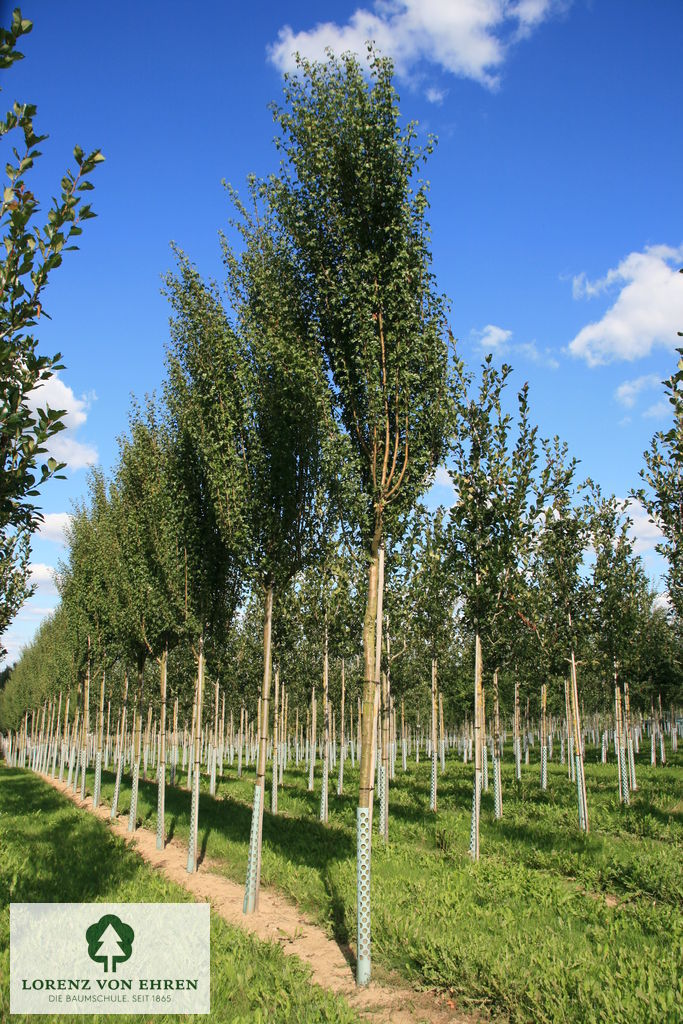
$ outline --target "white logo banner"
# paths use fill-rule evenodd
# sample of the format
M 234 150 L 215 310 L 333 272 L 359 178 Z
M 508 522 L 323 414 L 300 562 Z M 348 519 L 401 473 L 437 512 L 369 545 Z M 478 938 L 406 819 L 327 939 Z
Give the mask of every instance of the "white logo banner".
M 210 1012 L 210 909 L 208 904 L 122 903 L 109 904 L 25 903 L 10 905 L 10 1013 L 67 1014 L 206 1014 Z

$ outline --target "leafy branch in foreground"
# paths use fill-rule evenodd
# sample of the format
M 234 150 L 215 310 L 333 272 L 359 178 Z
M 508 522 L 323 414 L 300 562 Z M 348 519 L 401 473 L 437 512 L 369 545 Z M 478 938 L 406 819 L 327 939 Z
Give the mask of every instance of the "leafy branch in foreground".
M 0 620 L 0 636 L 30 592 L 28 539 L 42 518 L 34 502 L 43 483 L 65 467 L 52 457 L 38 465 L 47 452 L 46 444 L 63 426 L 64 411 L 40 405 L 39 389 L 61 368 L 61 355 L 38 355 L 34 329 L 43 314 L 43 293 L 51 273 L 62 264 L 63 253 L 77 248 L 72 241 L 82 233 L 82 222 L 95 216 L 89 203 L 82 203 L 83 193 L 93 189 L 89 177 L 104 157 L 98 149 L 86 156 L 78 145 L 73 151 L 77 167 L 67 170 L 61 181 L 60 198 L 55 198 L 42 228 L 35 222 L 40 210 L 39 201 L 27 183 L 27 177 L 41 153 L 38 147 L 48 136 L 35 133 L 36 105 L 15 102 L 0 123 L 0 140 L 12 146 L 6 162 L 7 180 L 0 203 L 0 223 L 4 252 L 0 265 L 0 566 L 0 584 L 4 611 Z M 18 7 L 13 13 L 10 28 L 0 28 L 0 70 L 6 70 L 24 56 L 15 48 L 19 39 L 32 30 L 32 22 L 22 18 Z
M 640 489 L 634 495 L 642 502 L 650 517 L 660 528 L 663 534 L 663 538 L 656 550 L 666 558 L 669 568 L 666 578 L 669 598 L 680 622 L 683 615 L 683 348 L 678 348 L 677 370 L 664 383 L 669 402 L 673 408 L 674 420 L 672 427 L 667 431 L 659 431 L 654 435 L 649 449 L 644 454 L 646 466 L 639 474 L 650 490 Z

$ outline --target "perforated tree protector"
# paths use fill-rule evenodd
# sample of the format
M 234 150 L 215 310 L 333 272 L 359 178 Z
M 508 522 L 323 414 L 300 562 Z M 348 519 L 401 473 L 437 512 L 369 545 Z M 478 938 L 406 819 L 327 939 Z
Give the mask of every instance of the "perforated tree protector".
M 129 833 L 135 831 L 137 806 L 139 771 L 139 763 L 136 758 L 133 769 L 131 799 L 129 814 L 128 829 Z
M 96 754 L 96 764 L 94 788 L 93 799 L 93 806 L 94 808 L 98 807 L 100 798 L 101 780 L 102 758 L 101 751 L 98 750 Z
M 116 818 L 118 802 L 120 790 L 124 753 L 122 745 L 118 761 L 113 799 L 111 807 L 110 817 L 113 821 Z
M 626 752 L 623 746 L 620 750 L 620 768 L 621 788 L 623 797 L 623 801 L 626 805 L 630 805 L 630 798 L 628 774 L 628 770 L 626 758 Z
M 371 971 L 371 924 L 370 901 L 371 851 L 370 832 L 370 809 L 358 807 L 357 812 L 357 980 L 358 985 L 369 984 Z
M 187 871 L 192 874 L 196 869 L 196 842 L 198 813 L 199 795 L 199 773 L 197 768 L 193 776 L 190 824 L 190 834 L 188 852 Z
M 480 805 L 481 793 L 479 773 L 475 771 L 475 777 L 473 789 L 473 795 L 471 825 L 469 854 L 475 861 L 479 859 L 479 827 Z
M 586 816 L 583 796 L 581 776 L 582 776 L 580 755 L 577 753 L 575 756 L 575 775 L 577 786 L 578 807 L 579 825 L 580 830 L 586 831 Z
M 328 811 L 328 764 L 324 759 L 323 763 L 320 808 L 320 819 L 323 823 L 327 821 Z
M 157 799 L 157 816 L 156 839 L 156 848 L 160 850 L 164 849 L 164 823 L 165 801 L 165 767 L 160 760 L 157 769 L 157 784 L 158 788 Z
M 258 839 L 261 796 L 261 786 L 255 785 L 250 835 L 245 893 L 243 904 L 243 913 L 250 913 L 255 910 L 258 858 Z
M 430 789 L 430 811 L 436 811 L 437 785 L 437 756 L 435 751 L 432 751 L 431 760 Z
M 541 752 L 541 788 L 545 791 L 547 788 L 547 765 L 548 753 L 547 746 L 543 745 Z
M 500 771 L 500 761 L 498 757 L 494 756 L 493 761 L 494 793 L 494 811 L 496 819 L 502 818 L 502 797 Z

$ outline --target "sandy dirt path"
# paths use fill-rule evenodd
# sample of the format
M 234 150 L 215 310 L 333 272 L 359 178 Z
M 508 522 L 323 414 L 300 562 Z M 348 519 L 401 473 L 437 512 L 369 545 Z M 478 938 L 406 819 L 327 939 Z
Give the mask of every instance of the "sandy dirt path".
M 323 929 L 307 920 L 298 909 L 273 890 L 261 886 L 258 912 L 247 916 L 242 911 L 244 887 L 211 870 L 212 862 L 205 858 L 194 875 L 186 873 L 187 847 L 175 838 L 167 843 L 163 852 L 156 849 L 156 834 L 140 826 L 133 835 L 127 831 L 127 816 L 120 816 L 112 823 L 109 805 L 93 808 L 90 796 L 83 801 L 62 783 L 47 776 L 41 777 L 80 807 L 86 809 L 108 823 L 116 834 L 132 845 L 147 863 L 190 892 L 200 902 L 210 902 L 214 911 L 230 924 L 248 931 L 261 940 L 278 943 L 286 955 L 295 955 L 311 968 L 313 982 L 341 996 L 360 1014 L 370 1021 L 382 1024 L 472 1024 L 481 1019 L 458 1009 L 452 1001 L 437 993 L 409 988 L 401 978 L 390 977 L 391 984 L 372 983 L 366 988 L 358 989 L 355 984 L 350 952 L 328 936 Z

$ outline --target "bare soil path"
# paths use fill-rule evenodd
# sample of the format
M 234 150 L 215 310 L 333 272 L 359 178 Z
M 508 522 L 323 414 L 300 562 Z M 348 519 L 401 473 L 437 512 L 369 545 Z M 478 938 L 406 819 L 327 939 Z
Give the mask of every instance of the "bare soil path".
M 379 1024 L 473 1024 L 482 1019 L 455 1007 L 452 1001 L 438 993 L 409 988 L 399 976 L 386 975 L 386 984 L 374 981 L 366 988 L 358 989 L 355 984 L 351 951 L 330 938 L 323 929 L 307 920 L 298 909 L 273 890 L 261 886 L 258 912 L 244 916 L 242 908 L 244 890 L 242 886 L 210 870 L 214 863 L 205 858 L 194 875 L 186 873 L 187 847 L 178 840 L 172 839 L 161 852 L 156 847 L 156 834 L 140 826 L 133 835 L 127 831 L 127 817 L 119 816 L 112 823 L 108 805 L 93 808 L 90 796 L 82 801 L 65 784 L 46 776 L 41 777 L 76 804 L 109 823 L 115 833 L 133 846 L 146 862 L 191 893 L 197 900 L 210 902 L 214 911 L 230 924 L 248 931 L 261 940 L 278 943 L 286 955 L 295 955 L 311 968 L 313 982 L 341 996 L 362 1016 Z

